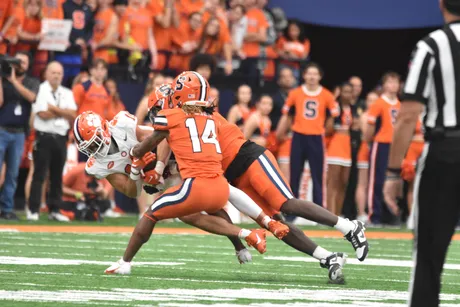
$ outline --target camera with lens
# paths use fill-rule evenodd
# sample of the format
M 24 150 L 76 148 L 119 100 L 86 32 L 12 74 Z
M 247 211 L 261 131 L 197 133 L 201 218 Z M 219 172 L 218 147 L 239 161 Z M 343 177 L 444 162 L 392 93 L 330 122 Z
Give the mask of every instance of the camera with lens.
M 12 72 L 12 67 L 18 67 L 22 64 L 21 63 L 20 59 L 6 55 L 0 55 L 0 75 L 3 77 L 10 77 Z

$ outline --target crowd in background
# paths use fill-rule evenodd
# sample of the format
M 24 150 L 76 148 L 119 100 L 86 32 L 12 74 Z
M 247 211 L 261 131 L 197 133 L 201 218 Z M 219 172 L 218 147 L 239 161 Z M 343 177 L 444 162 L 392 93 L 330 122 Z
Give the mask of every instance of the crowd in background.
M 0 218 L 14 219 L 11 191 L 16 189 L 19 168 L 29 169 L 25 189 L 26 207 L 33 181 L 35 140 L 33 104 L 39 92 L 39 81 L 27 75 L 25 71 L 45 82 L 50 82 L 49 76 L 43 73 L 46 64 L 53 59 L 63 64 L 63 75 L 69 78 L 77 115 L 88 110 L 96 112 L 108 121 L 125 108 L 117 89 L 118 74 L 107 75 L 111 67 L 119 65 L 129 72 L 132 79 L 146 81 L 145 93 L 138 105 L 135 115 L 140 123 L 147 123 L 147 97 L 158 86 L 172 81 L 171 76 L 184 70 L 196 70 L 209 80 L 218 69 L 228 75 L 239 72 L 248 77 L 248 81 L 238 87 L 233 105 L 227 115 L 228 121 L 240 127 L 246 138 L 268 148 L 276 155 L 281 169 L 288 180 L 296 197 L 307 198 L 310 189 L 312 200 L 339 215 L 351 215 L 343 208 L 347 194 L 352 193 L 358 218 L 370 224 L 399 224 L 402 217 L 406 216 L 412 202 L 411 192 L 415 171 L 415 163 L 424 140 L 420 126 L 414 135 L 414 143 L 403 166 L 403 176 L 408 184 L 406 201 L 399 204 L 385 202 L 382 192 L 389 147 L 392 139 L 392 124 L 399 108 L 400 77 L 394 73 L 386 73 L 374 91 L 362 94 L 362 80 L 355 75 L 330 91 L 320 86 L 323 73 L 320 66 L 311 62 L 307 64 L 311 43 L 304 36 L 302 27 L 296 22 L 288 22 L 280 9 L 266 10 L 267 0 L 163 0 L 8 0 L 0 2 L 0 53 L 8 53 L 20 58 L 24 66 L 3 77 L 3 92 L 0 101 L 0 133 L 23 133 L 25 141 L 13 145 L 17 152 L 23 153 L 19 162 L 13 164 L 14 157 L 5 152 L 8 145 L 3 137 L 0 143 L 0 152 L 3 165 L 0 180 L 2 186 Z M 106 216 L 117 216 L 113 189 L 104 180 L 97 181 L 85 175 L 83 162 L 77 152 L 71 132 L 67 142 L 67 162 L 64 168 L 62 202 L 59 213 L 49 205 L 50 185 L 43 181 L 39 192 L 35 189 L 35 202 L 41 202 L 44 210 L 54 211 L 53 219 L 64 221 L 78 217 L 73 209 L 80 204 L 97 199 Z M 41 37 L 39 21 L 43 18 L 65 18 L 74 21 L 68 48 L 65 52 L 47 52 L 36 49 Z M 275 78 L 278 88 L 274 93 L 257 95 L 253 93 L 260 78 Z M 20 121 L 11 124 L 1 117 L 16 116 L 18 105 L 22 107 Z M 10 90 L 25 101 L 10 106 L 8 94 Z M 219 109 L 219 89 L 211 88 L 211 98 Z M 138 201 L 140 213 L 147 207 L 147 200 L 144 194 Z M 38 212 L 31 212 L 29 203 L 28 219 L 38 219 Z M 84 211 L 79 218 L 95 217 L 92 211 Z M 81 65 L 90 68 L 81 71 Z M 26 93 L 20 86 L 28 88 Z

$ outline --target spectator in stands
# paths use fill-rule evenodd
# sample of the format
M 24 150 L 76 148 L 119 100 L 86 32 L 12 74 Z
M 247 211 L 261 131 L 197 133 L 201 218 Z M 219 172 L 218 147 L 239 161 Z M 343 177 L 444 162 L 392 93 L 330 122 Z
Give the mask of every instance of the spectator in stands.
M 245 122 L 248 118 L 250 114 L 250 103 L 252 99 L 252 92 L 251 88 L 247 85 L 242 85 L 238 88 L 236 98 L 236 103 L 230 109 L 227 118 L 229 122 L 236 125 L 243 131 Z
M 290 91 L 295 87 L 296 83 L 292 69 L 288 68 L 289 67 L 285 67 L 280 70 L 278 77 L 278 87 L 279 87 L 277 91 L 273 97 L 273 106 L 272 110 L 270 114 L 270 118 L 272 122 L 272 131 L 276 130 L 279 121 L 281 117 L 282 109 Z
M 67 0 L 63 5 L 64 15 L 64 19 L 73 20 L 72 28 L 69 39 L 70 45 L 65 54 L 76 56 L 81 54 L 81 57 L 84 61 L 88 59 L 88 43 L 91 39 L 93 35 L 94 21 L 94 14 L 89 5 L 83 0 Z M 56 56 L 57 61 L 66 61 L 66 57 L 60 57 Z
M 41 30 L 42 8 L 42 0 L 24 0 L 23 4 L 24 8 L 24 13 L 22 21 L 18 29 L 18 36 L 19 40 L 26 41 L 25 43 L 18 43 L 15 47 L 17 51 L 29 51 L 32 49 L 36 49 L 41 38 Z
M 210 101 L 214 104 L 216 113 L 217 112 L 219 112 L 219 105 L 220 93 L 218 89 L 214 87 L 211 87 L 210 90 L 209 97 L 209 101 Z
M 188 20 L 190 15 L 195 12 L 203 13 L 205 9 L 205 1 L 203 0 L 183 0 L 179 1 L 176 1 L 176 8 L 179 15 L 180 21 L 180 26 L 182 27 Z
M 62 200 L 62 176 L 63 170 L 67 157 L 67 135 L 72 123 L 76 116 L 77 104 L 76 106 L 72 92 L 68 89 L 61 86 L 63 75 L 63 66 L 57 62 L 52 62 L 47 66 L 46 73 L 46 81 L 41 84 L 34 107 L 34 112 L 36 116 L 34 120 L 34 128 L 36 132 L 36 141 L 33 152 L 34 168 L 35 166 L 32 182 L 29 201 L 29 207 L 30 211 L 26 219 L 35 221 L 39 219 L 39 211 L 42 189 L 47 174 L 49 171 L 50 187 L 50 191 L 47 203 L 49 214 L 49 219 L 66 222 L 70 220 L 61 214 L 59 210 Z
M 221 53 L 224 59 L 223 63 L 218 66 L 222 66 L 226 75 L 230 75 L 233 71 L 232 58 L 232 43 L 226 15 L 219 7 L 219 0 L 205 0 L 205 10 L 203 14 L 203 22 L 205 25 L 209 25 L 214 28 L 213 23 L 210 19 L 217 19 L 219 26 L 219 45 L 223 45 L 218 49 L 221 49 Z M 204 32 L 208 32 L 206 30 L 207 26 L 205 26 Z M 209 29 L 208 29 L 208 31 L 214 31 Z M 211 35 L 209 33 L 204 35 Z M 206 50 L 205 53 L 209 53 Z
M 269 116 L 272 122 L 272 129 L 274 132 L 277 128 L 282 113 L 282 109 L 290 91 L 294 88 L 296 82 L 293 74 L 291 69 L 287 67 L 280 69 L 278 77 L 278 84 L 279 88 L 273 97 L 273 108 Z M 292 133 L 289 131 L 285 140 L 284 140 L 279 143 L 277 159 L 281 170 L 285 176 L 288 181 L 290 177 L 289 167 L 291 143 L 292 139 Z
M 77 205 L 82 203 L 88 208 L 96 208 L 102 213 L 110 208 L 110 199 L 109 199 L 113 189 L 109 182 L 105 179 L 99 180 L 87 174 L 85 170 L 86 163 L 80 163 L 75 166 L 63 176 L 63 201 L 62 208 L 67 211 L 72 211 L 78 217 L 78 211 L 82 210 L 80 207 L 77 211 Z
M 190 61 L 190 70 L 195 71 L 202 75 L 205 79 L 209 81 L 215 69 L 215 62 L 213 57 L 209 55 L 205 54 L 198 54 L 194 56 L 193 56 Z
M 353 76 L 349 78 L 349 82 L 353 87 L 353 104 L 356 108 L 360 108 L 364 110 L 366 109 L 366 101 L 362 99 L 361 100 L 362 88 L 362 81 L 360 77 L 356 76 Z
M 365 211 L 366 207 L 368 190 L 368 180 L 369 158 L 369 151 L 370 151 L 368 143 L 364 139 L 360 146 L 357 158 L 358 179 L 355 197 L 357 206 L 357 219 L 364 223 L 368 223 L 368 216 Z M 362 135 L 366 135 L 367 120 L 367 111 L 371 106 L 380 96 L 375 92 L 369 92 L 366 97 L 365 111 L 361 114 L 360 119 L 360 124 Z
M 110 108 L 111 102 L 110 94 L 104 86 L 104 81 L 107 76 L 108 65 L 103 59 L 96 59 L 92 64 L 90 68 L 90 79 L 84 83 L 78 84 L 72 89 L 78 109 L 77 114 L 80 114 L 86 111 L 92 111 L 100 115 L 104 118 L 107 119 L 109 115 L 108 113 Z
M 121 20 L 125 13 L 127 8 L 128 2 L 128 0 L 114 0 L 113 5 L 114 10 L 120 20 Z M 123 29 L 123 27 L 120 22 L 119 27 L 119 28 Z M 123 32 L 124 30 L 120 31 L 119 30 L 119 34 Z
M 19 39 L 18 34 L 18 30 L 24 18 L 24 11 L 22 6 L 17 5 L 12 8 L 11 13 L 5 22 L 2 31 L 2 46 L 0 46 L 0 49 L 5 50 L 5 54 L 7 49 L 11 49 L 11 46 L 16 45 Z M 14 50 L 10 50 L 9 54 L 14 54 Z
M 118 30 L 119 20 L 117 15 L 113 9 L 111 3 L 112 5 L 113 0 L 99 0 L 99 7 L 95 19 L 95 23 L 93 39 L 90 43 L 91 50 L 92 50 L 94 59 L 102 59 L 108 63 L 117 63 L 116 50 L 112 48 L 115 44 L 118 37 Z
M 64 19 L 63 4 L 66 0 L 44 0 L 42 4 L 42 10 L 43 18 Z
M 196 53 L 200 40 L 202 29 L 202 14 L 198 12 L 193 12 L 189 17 L 188 22 L 181 25 L 180 27 L 172 29 L 172 37 L 173 53 L 170 59 L 169 67 L 178 72 L 184 71 L 189 69 L 189 64 L 192 54 Z
M 342 210 L 344 202 L 347 185 L 350 175 L 350 169 L 352 162 L 351 142 L 350 131 L 353 119 L 352 104 L 352 87 L 350 83 L 346 83 L 341 86 L 341 93 L 339 98 L 340 114 L 335 120 L 333 126 L 334 131 L 327 150 L 327 163 L 328 167 L 327 174 L 327 209 L 338 216 L 342 215 Z
M 12 17 L 13 9 L 14 8 L 13 4 L 13 0 L 2 0 L 4 1 L 0 1 L 0 54 L 6 54 L 7 50 L 7 43 L 6 40 L 5 42 L 7 29 L 6 24 Z
M 259 100 L 256 104 L 256 110 L 252 112 L 244 124 L 243 133 L 244 131 L 245 138 L 250 140 L 256 143 L 261 146 L 266 147 L 268 144 L 267 140 L 269 136 L 271 129 L 272 124 L 270 119 L 268 115 L 271 111 L 273 106 L 273 102 L 272 98 L 268 95 L 262 95 Z
M 167 56 L 164 52 L 169 52 L 171 49 L 172 36 L 173 30 L 179 28 L 179 14 L 176 8 L 175 1 L 171 0 L 158 1 L 156 0 L 148 0 L 147 6 L 154 20 L 154 35 L 157 48 L 159 51 L 157 69 L 160 70 L 165 69 Z
M 243 52 L 245 59 L 242 63 L 241 67 L 241 71 L 247 75 L 251 80 L 251 82 L 255 82 L 259 75 L 258 59 L 257 58 L 261 56 L 261 47 L 267 40 L 267 30 L 269 25 L 264 13 L 257 5 L 257 0 L 245 0 L 246 14 L 248 21 L 248 25 L 243 45 Z
M 108 113 L 107 120 L 112 120 L 115 115 L 122 111 L 126 110 L 125 106 L 122 101 L 119 93 L 117 88 L 117 84 L 115 80 L 113 79 L 107 79 L 104 83 L 104 85 L 108 91 L 110 95 L 111 99 L 111 102 Z
M 165 80 L 164 76 L 160 74 L 156 74 L 155 76 L 148 81 L 144 92 L 144 95 L 138 105 L 136 110 L 135 115 L 138 120 L 139 124 L 144 123 L 151 125 L 148 115 L 148 98 L 151 93 L 165 82 Z
M 156 69 L 158 59 L 156 43 L 153 30 L 153 20 L 150 11 L 143 6 L 143 0 L 129 0 L 129 4 L 121 20 L 121 23 L 124 31 L 122 34 L 122 39 L 124 43 L 139 48 L 143 53 L 139 58 L 136 53 L 131 53 L 131 57 L 128 61 L 133 66 L 140 63 L 141 67 L 143 64 L 150 63 L 150 69 Z
M 300 76 L 300 66 L 299 61 L 304 61 L 308 58 L 310 51 L 310 41 L 304 36 L 302 28 L 299 23 L 293 21 L 290 22 L 284 35 L 278 40 L 276 48 L 279 55 L 285 61 L 282 61 L 280 66 L 281 68 L 286 66 L 292 68 L 296 80 L 298 80 Z
M 26 75 L 28 69 L 30 60 L 28 54 L 23 52 L 19 52 L 14 56 L 22 63 L 18 66 L 11 66 L 10 77 L 0 77 L 0 167 L 5 162 L 6 170 L 5 179 L 3 187 L 0 193 L 0 218 L 10 220 L 18 220 L 17 215 L 13 212 L 14 204 L 14 197 L 17 185 L 17 180 L 21 158 L 23 152 L 26 132 L 28 128 L 29 119 L 31 112 L 31 106 L 35 100 L 39 85 L 39 81 Z
M 233 52 L 234 55 L 242 59 L 246 58 L 242 51 L 244 38 L 246 35 L 248 24 L 248 20 L 246 16 L 246 8 L 242 5 L 236 5 L 231 8 L 229 19 L 230 23 L 232 40 Z
M 197 53 L 202 53 L 206 54 L 211 55 L 217 58 L 222 54 L 225 43 L 223 40 L 222 34 L 220 29 L 220 25 L 218 19 L 214 18 L 210 18 L 204 27 L 201 35 L 199 43 L 196 50 Z

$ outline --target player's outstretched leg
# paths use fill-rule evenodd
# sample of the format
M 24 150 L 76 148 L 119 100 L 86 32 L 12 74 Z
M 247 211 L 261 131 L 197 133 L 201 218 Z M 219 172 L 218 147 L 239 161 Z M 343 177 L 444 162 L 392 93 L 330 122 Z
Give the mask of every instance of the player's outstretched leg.
M 229 186 L 230 192 L 229 197 L 229 201 L 241 212 L 252 218 L 254 220 L 261 226 L 267 229 L 277 238 L 281 240 L 289 232 L 289 228 L 285 225 L 273 219 L 264 213 L 262 209 L 244 192 L 230 185 Z
M 312 221 L 335 228 L 340 231 L 351 244 L 355 250 L 357 258 L 362 261 L 366 258 L 369 250 L 369 246 L 364 231 L 365 231 L 364 224 L 361 222 L 356 220 L 352 221 L 337 216 L 322 207 L 317 205 L 312 202 L 295 199 L 290 199 L 283 204 L 280 211 L 286 214 L 299 216 Z
M 343 267 L 345 263 L 346 255 L 343 253 L 334 253 L 327 250 L 318 245 L 305 235 L 305 233 L 294 225 L 290 223 L 283 221 L 283 223 L 288 226 L 290 230 L 287 236 L 282 239 L 283 242 L 299 251 L 319 260 L 321 267 L 328 268 L 330 283 L 336 283 L 341 284 L 344 282 Z M 283 219 L 278 213 L 273 219 L 281 220 Z M 339 255 L 336 259 L 335 255 Z
M 250 253 L 243 244 L 238 236 L 231 236 L 227 234 L 231 233 L 235 233 L 235 229 L 240 229 L 233 225 L 231 220 L 225 210 L 222 209 L 212 214 L 214 216 L 207 216 L 203 214 L 199 213 L 188 215 L 180 218 L 183 222 L 190 225 L 201 229 L 214 234 L 223 235 L 227 236 L 230 241 L 231 241 L 235 248 L 236 255 L 240 264 L 247 263 L 252 261 L 252 257 Z
M 237 237 L 228 236 L 229 241 L 230 240 L 234 247 L 236 256 L 240 264 L 249 263 L 247 262 L 252 262 L 252 256 L 251 254 L 246 248 L 240 239 Z M 218 211 L 212 214 L 212 215 L 225 219 L 228 223 L 233 224 L 233 223 L 231 219 L 226 210 L 222 209 Z

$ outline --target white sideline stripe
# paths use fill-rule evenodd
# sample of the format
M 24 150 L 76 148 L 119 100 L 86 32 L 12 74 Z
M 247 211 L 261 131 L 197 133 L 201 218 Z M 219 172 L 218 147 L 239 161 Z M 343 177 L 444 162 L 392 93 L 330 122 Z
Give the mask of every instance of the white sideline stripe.
M 362 262 L 356 259 L 348 258 L 347 260 L 347 264 L 359 265 L 376 266 L 404 267 L 413 268 L 413 261 L 405 260 L 395 260 L 372 258 L 368 258 Z M 319 262 L 316 259 L 307 257 L 297 257 L 275 256 L 264 256 L 263 258 L 266 260 L 280 260 L 287 261 L 308 262 Z M 460 264 L 445 264 L 443 269 L 460 270 Z
M 50 302 L 86 302 L 91 303 L 98 302 L 165 302 L 164 306 L 174 306 L 174 302 L 186 302 L 187 306 L 192 306 L 193 302 L 206 301 L 212 303 L 219 302 L 230 303 L 239 299 L 258 300 L 281 302 L 300 300 L 318 301 L 315 303 L 298 303 L 292 306 L 305 306 L 309 304 L 313 306 L 337 306 L 330 303 L 341 303 L 341 306 L 358 306 L 362 307 L 379 306 L 385 307 L 404 306 L 400 302 L 404 300 L 408 294 L 404 291 L 354 290 L 335 288 L 334 290 L 328 289 L 265 289 L 248 288 L 238 289 L 165 289 L 147 290 L 126 288 L 128 289 L 113 289 L 109 291 L 98 291 L 76 290 L 45 291 L 33 290 L 12 291 L 0 290 L 0 298 L 4 300 Z M 455 301 L 460 300 L 460 295 L 448 294 L 441 294 L 441 300 L 446 301 Z M 271 304 L 259 303 L 251 306 L 272 306 Z
M 0 256 L 0 264 L 21 265 L 80 265 L 85 264 L 106 265 L 110 265 L 114 262 L 104 261 L 80 260 L 70 259 L 43 258 L 16 257 L 4 256 Z M 153 265 L 164 266 L 173 266 L 184 265 L 184 262 L 133 262 L 133 265 L 139 266 L 146 265 Z

